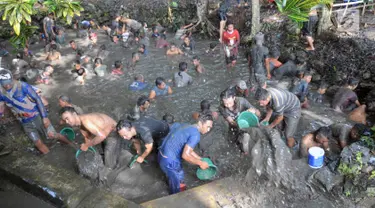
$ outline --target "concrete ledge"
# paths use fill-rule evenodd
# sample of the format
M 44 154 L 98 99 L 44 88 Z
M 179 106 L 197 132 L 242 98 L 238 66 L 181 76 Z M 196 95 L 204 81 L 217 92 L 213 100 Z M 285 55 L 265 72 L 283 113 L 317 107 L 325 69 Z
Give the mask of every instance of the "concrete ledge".
M 141 205 L 147 208 L 174 208 L 178 207 L 180 208 L 184 207 L 189 208 L 197 207 L 201 208 L 208 207 L 206 208 L 222 207 L 227 206 L 232 204 L 230 198 L 233 192 L 232 188 L 235 183 L 232 178 L 225 178 L 197 187 L 193 188 L 183 192 L 143 203 Z
M 113 194 L 101 188 L 97 188 L 91 185 L 89 180 L 83 178 L 74 172 L 61 168 L 53 166 L 47 163 L 40 157 L 48 157 L 48 155 L 44 156 L 36 156 L 30 153 L 17 151 L 7 156 L 0 157 L 0 173 L 13 183 L 21 187 L 26 191 L 51 203 L 58 207 L 113 207 L 140 207 L 140 206 L 121 197 Z

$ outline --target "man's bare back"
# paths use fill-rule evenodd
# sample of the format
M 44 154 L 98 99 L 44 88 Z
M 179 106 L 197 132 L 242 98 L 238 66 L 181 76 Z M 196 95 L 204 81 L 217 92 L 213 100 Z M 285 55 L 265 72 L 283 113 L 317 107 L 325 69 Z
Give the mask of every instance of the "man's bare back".
M 98 113 L 91 113 L 87 114 L 79 115 L 79 116 L 81 123 L 81 131 L 87 139 L 92 139 L 95 137 L 99 137 L 103 138 L 103 140 L 115 129 L 116 123 L 112 118 L 104 114 Z

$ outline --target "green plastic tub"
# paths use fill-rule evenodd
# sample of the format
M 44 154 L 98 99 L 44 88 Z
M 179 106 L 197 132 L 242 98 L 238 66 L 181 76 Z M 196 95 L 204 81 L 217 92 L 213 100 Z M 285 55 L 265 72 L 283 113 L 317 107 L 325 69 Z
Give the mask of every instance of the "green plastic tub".
M 60 134 L 61 134 L 67 137 L 69 139 L 67 140 L 73 141 L 75 138 L 75 133 L 73 129 L 69 127 L 65 127 L 67 128 L 63 128 L 60 132 Z
M 242 129 L 246 128 L 259 126 L 259 121 L 257 116 L 253 113 L 246 111 L 244 112 L 243 112 L 238 116 L 237 121 L 236 119 L 238 125 L 240 129 Z
M 209 158 L 202 158 L 201 160 L 208 163 L 209 166 L 210 167 L 204 170 L 200 168 L 199 167 L 196 173 L 198 179 L 203 180 L 209 180 L 213 178 L 216 174 L 217 172 L 217 168 Z

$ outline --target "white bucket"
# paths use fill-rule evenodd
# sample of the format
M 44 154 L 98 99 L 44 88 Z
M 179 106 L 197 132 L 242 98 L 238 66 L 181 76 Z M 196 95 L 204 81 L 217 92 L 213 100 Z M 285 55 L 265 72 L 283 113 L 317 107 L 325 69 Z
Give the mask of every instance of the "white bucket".
M 324 155 L 325 153 L 323 149 L 319 147 L 310 147 L 308 151 L 308 163 L 311 168 L 317 169 L 322 167 L 324 163 Z

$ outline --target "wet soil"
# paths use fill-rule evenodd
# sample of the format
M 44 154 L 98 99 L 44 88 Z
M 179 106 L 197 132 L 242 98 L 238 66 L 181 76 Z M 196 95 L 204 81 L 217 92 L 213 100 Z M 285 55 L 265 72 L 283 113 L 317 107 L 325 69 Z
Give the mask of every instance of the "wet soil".
M 217 109 L 219 102 L 218 97 L 221 91 L 228 87 L 236 78 L 248 80 L 248 71 L 245 51 L 241 49 L 238 59 L 238 63 L 235 69 L 228 71 L 225 66 L 223 55 L 216 57 L 210 57 L 203 54 L 209 45 L 210 41 L 204 40 L 196 40 L 196 53 L 200 58 L 206 70 L 203 75 L 196 74 L 192 67 L 192 56 L 166 57 L 164 49 L 156 49 L 152 46 L 149 47 L 149 55 L 142 56 L 134 71 L 125 68 L 125 74 L 120 77 L 111 76 L 104 78 L 90 77 L 84 86 L 77 86 L 72 80 L 71 70 L 75 59 L 75 54 L 68 46 L 64 46 L 61 51 L 63 56 L 62 60 L 51 62 L 55 65 L 54 80 L 53 85 L 48 86 L 42 85 L 37 86 L 43 90 L 43 95 L 47 97 L 50 103 L 50 118 L 56 129 L 60 131 L 64 126 L 58 126 L 59 119 L 58 114 L 57 97 L 63 94 L 68 95 L 76 105 L 82 107 L 85 112 L 101 112 L 109 115 L 116 120 L 123 119 L 135 105 L 137 98 L 141 95 L 148 95 L 149 91 L 154 85 L 155 78 L 161 76 L 169 80 L 178 69 L 178 63 L 185 60 L 189 65 L 189 74 L 193 76 L 194 85 L 183 88 L 173 88 L 173 95 L 156 99 L 149 110 L 150 115 L 160 119 L 166 112 L 173 114 L 178 122 L 192 122 L 191 113 L 199 110 L 199 104 L 201 100 L 208 99 L 212 101 L 212 106 Z M 150 163 L 141 165 L 137 164 L 131 169 L 127 169 L 120 173 L 109 190 L 125 198 L 138 203 L 168 195 L 166 179 L 157 166 L 155 155 L 151 155 L 148 159 Z M 219 173 L 215 179 L 231 176 L 237 176 L 239 182 L 243 181 L 243 176 L 250 166 L 248 157 L 241 154 L 237 146 L 231 141 L 224 121 L 220 118 L 210 133 L 202 138 L 197 152 L 204 157 L 210 157 L 219 168 Z M 250 196 L 256 201 L 251 201 L 246 205 L 262 205 L 267 202 L 269 206 L 276 205 L 280 207 L 299 207 L 307 198 L 303 196 L 308 192 L 305 185 L 298 185 L 297 191 L 279 189 L 270 196 L 266 196 L 276 188 L 272 185 L 263 186 L 261 179 L 250 192 L 242 192 L 236 196 L 237 205 Z M 64 145 L 51 143 L 52 150 L 50 154 L 41 158 L 48 163 L 68 169 L 77 171 L 75 165 L 74 150 Z M 131 53 L 138 49 L 134 46 L 126 49 L 118 45 L 113 45 L 104 34 L 100 31 L 98 45 L 105 44 L 110 52 L 104 63 L 110 70 L 117 59 L 125 62 L 131 59 Z M 7 125 L 6 137 L 4 142 L 12 146 L 16 150 L 23 151 L 32 145 L 23 134 L 17 123 Z M 149 84 L 148 89 L 138 93 L 130 92 L 127 88 L 136 73 L 142 73 Z M 317 112 L 317 116 L 325 115 L 327 119 L 334 122 L 345 121 L 345 117 L 330 110 L 329 107 L 313 106 L 310 112 Z M 312 119 L 304 118 L 301 122 L 297 137 L 298 141 L 304 134 L 328 123 L 311 121 L 320 119 Z M 190 188 L 207 183 L 196 179 L 195 172 L 197 167 L 184 163 L 186 182 Z M 300 183 L 304 184 L 304 174 L 307 170 L 304 158 L 295 166 L 296 178 Z M 40 60 L 44 59 L 42 44 L 30 46 L 32 50 Z M 92 58 L 96 56 L 98 46 L 85 52 Z M 75 32 L 67 30 L 67 40 L 75 39 Z M 326 204 L 321 202 L 330 199 L 318 200 L 323 196 L 318 192 L 317 197 L 317 203 Z M 80 40 L 78 42 L 81 47 L 86 47 L 88 42 Z M 323 42 L 317 44 L 318 49 L 323 46 Z M 40 65 L 44 66 L 47 62 L 41 60 Z M 323 54 L 315 58 L 319 60 L 320 56 L 329 57 Z M 280 200 L 282 196 L 286 197 L 286 201 Z M 321 207 L 335 207 L 328 204 Z M 338 48 L 340 44 L 336 44 L 333 48 Z M 317 53 L 329 53 L 324 50 Z M 250 102 L 255 103 L 251 97 Z M 332 63 L 330 59 L 325 61 Z M 82 141 L 81 137 L 76 141 Z

